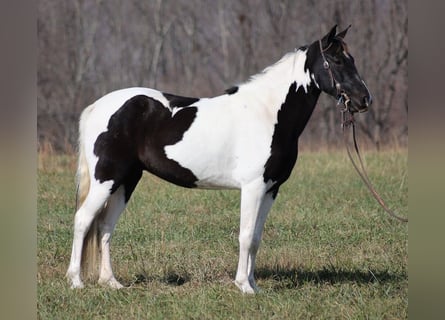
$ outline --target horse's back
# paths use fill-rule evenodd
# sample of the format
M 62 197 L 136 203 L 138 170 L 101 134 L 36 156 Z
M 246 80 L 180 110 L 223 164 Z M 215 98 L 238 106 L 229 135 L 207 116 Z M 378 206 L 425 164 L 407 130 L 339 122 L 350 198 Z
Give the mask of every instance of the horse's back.
M 108 114 L 116 112 L 119 108 L 123 106 L 125 102 L 134 97 L 138 95 L 144 95 L 148 97 L 152 98 L 158 101 L 162 104 L 166 106 L 168 105 L 168 101 L 165 97 L 162 92 L 154 89 L 141 87 L 132 87 L 113 91 L 107 94 L 98 99 L 94 104 L 96 109 L 101 109 L 99 110 Z

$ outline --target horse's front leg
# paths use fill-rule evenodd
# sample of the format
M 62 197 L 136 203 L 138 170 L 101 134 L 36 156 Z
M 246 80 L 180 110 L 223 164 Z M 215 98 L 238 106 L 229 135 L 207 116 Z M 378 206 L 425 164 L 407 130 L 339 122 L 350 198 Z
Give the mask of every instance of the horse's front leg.
M 255 261 L 261 238 L 265 221 L 273 203 L 274 198 L 271 192 L 266 193 L 267 187 L 262 178 L 242 187 L 241 192 L 241 212 L 240 223 L 239 246 L 239 260 L 235 283 L 243 293 L 254 293 L 259 290 L 256 286 L 254 277 Z

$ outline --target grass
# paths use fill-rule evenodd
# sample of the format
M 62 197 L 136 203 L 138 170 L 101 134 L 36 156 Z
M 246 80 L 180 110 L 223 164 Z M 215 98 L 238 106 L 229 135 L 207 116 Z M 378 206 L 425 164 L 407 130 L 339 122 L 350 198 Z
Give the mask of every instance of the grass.
M 407 268 L 408 226 L 388 217 L 371 196 L 354 171 L 344 152 L 302 153 L 291 177 L 282 187 L 266 223 L 263 239 L 257 259 L 256 279 L 262 293 L 252 296 L 241 294 L 232 282 L 236 269 L 238 254 L 239 191 L 213 191 L 181 189 L 147 174 L 143 177 L 117 226 L 112 243 L 112 257 L 115 274 L 128 288 L 119 291 L 103 288 L 89 281 L 84 290 L 70 290 L 64 277 L 70 256 L 75 196 L 74 176 L 75 158 L 68 156 L 41 156 L 39 160 L 38 185 L 38 318 L 46 319 L 406 319 L 408 307 L 408 283 Z M 407 211 L 407 150 L 368 152 L 365 157 L 371 179 L 390 207 L 404 215 Z

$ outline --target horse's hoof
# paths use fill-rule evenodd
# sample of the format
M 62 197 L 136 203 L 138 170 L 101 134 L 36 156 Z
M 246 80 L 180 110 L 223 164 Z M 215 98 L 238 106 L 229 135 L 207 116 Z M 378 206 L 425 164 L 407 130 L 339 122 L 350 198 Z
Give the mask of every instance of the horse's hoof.
M 125 287 L 118 281 L 113 277 L 114 278 L 108 279 L 99 279 L 98 283 L 103 286 L 106 286 L 113 289 L 120 289 Z
M 254 285 L 253 287 L 249 282 L 243 283 L 241 283 L 235 280 L 234 282 L 235 284 L 243 293 L 248 294 L 254 294 L 259 292 L 259 288 Z
M 68 281 L 70 285 L 70 288 L 73 289 L 80 289 L 84 288 L 84 284 L 83 283 L 80 279 L 77 280 L 70 278 L 69 277 Z

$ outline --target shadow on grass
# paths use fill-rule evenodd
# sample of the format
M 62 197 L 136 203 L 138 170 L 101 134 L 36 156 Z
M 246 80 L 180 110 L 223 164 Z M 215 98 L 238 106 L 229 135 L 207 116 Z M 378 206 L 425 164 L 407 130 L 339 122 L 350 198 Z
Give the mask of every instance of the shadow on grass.
M 332 268 L 324 268 L 321 270 L 310 271 L 299 268 L 293 268 L 289 269 L 281 268 L 258 268 L 255 272 L 255 278 L 263 280 L 274 280 L 280 283 L 279 286 L 286 288 L 295 288 L 307 284 L 327 284 L 332 285 L 342 283 L 368 284 L 373 283 L 396 283 L 407 280 L 407 272 L 394 273 L 389 271 L 355 270 L 339 270 Z M 173 286 L 181 286 L 192 280 L 188 274 L 180 274 L 176 272 L 171 272 L 162 277 L 158 276 L 150 276 L 143 274 L 136 275 L 129 285 L 145 284 L 153 282 L 158 282 Z
M 396 283 L 407 279 L 407 272 L 393 273 L 389 271 L 379 271 L 345 270 L 341 270 L 325 268 L 321 270 L 310 271 L 297 268 L 286 269 L 282 268 L 260 268 L 256 270 L 255 275 L 256 279 L 261 279 L 265 280 L 270 279 L 282 282 L 284 286 L 291 288 L 303 285 L 306 283 L 317 284 L 331 284 L 346 283 L 348 282 L 361 284 L 378 283 Z
M 190 277 L 187 275 L 180 275 L 176 273 L 172 272 L 163 277 L 159 277 L 153 276 L 152 277 L 142 274 L 140 274 L 136 275 L 135 279 L 131 282 L 131 285 L 138 284 L 143 284 L 153 282 L 159 282 L 167 284 L 173 286 L 181 286 L 190 281 Z

